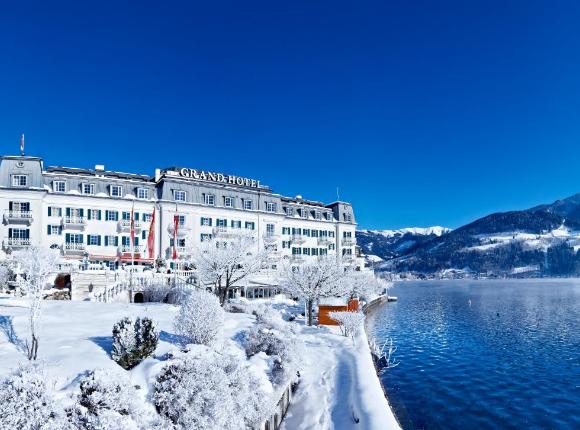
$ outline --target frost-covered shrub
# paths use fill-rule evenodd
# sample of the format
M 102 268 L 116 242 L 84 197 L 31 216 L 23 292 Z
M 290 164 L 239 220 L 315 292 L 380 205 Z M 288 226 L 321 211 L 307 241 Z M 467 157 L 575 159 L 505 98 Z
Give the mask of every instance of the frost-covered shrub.
M 80 392 L 74 405 L 67 410 L 70 421 L 76 428 L 90 430 L 114 430 L 135 429 L 139 428 L 136 421 L 139 417 L 134 398 L 134 389 L 126 376 L 121 374 L 112 375 L 107 371 L 98 369 L 81 378 L 80 385 Z
M 70 428 L 66 422 L 64 412 L 54 400 L 53 394 L 47 385 L 45 376 L 39 368 L 30 365 L 18 368 L 12 375 L 5 378 L 0 384 L 0 425 L 2 429 L 37 430 L 53 430 Z
M 270 306 L 262 304 L 253 308 L 252 314 L 256 316 L 256 322 L 259 324 L 263 324 L 270 327 L 278 329 L 286 329 L 288 325 L 287 325 L 282 316 L 280 312 Z
M 267 415 L 272 403 L 269 395 L 264 392 L 259 383 L 242 359 L 224 352 L 220 353 L 201 347 L 204 351 L 200 355 L 191 352 L 167 365 L 157 376 L 152 399 L 160 415 L 168 419 L 177 429 L 238 429 L 255 428 Z
M 192 290 L 182 304 L 174 323 L 176 332 L 185 338 L 190 342 L 196 344 L 211 345 L 215 343 L 220 336 L 224 321 L 225 313 L 221 306 L 217 297 L 213 294 L 204 290 Z
M 134 367 L 154 352 L 157 346 L 159 335 L 152 320 L 146 317 L 142 318 L 137 318 L 134 323 L 130 317 L 125 317 L 113 326 L 113 340 L 112 357 L 119 365 L 125 369 L 130 369 Z
M 362 312 L 356 311 L 338 311 L 334 312 L 330 312 L 329 317 L 337 322 L 340 328 L 343 335 L 347 337 L 354 337 L 362 326 L 365 316 Z
M 274 384 L 281 385 L 286 383 L 295 378 L 303 364 L 304 346 L 301 340 L 289 330 L 284 331 L 276 330 L 260 324 L 242 333 L 242 344 L 248 358 L 262 352 L 271 358 L 271 379 Z

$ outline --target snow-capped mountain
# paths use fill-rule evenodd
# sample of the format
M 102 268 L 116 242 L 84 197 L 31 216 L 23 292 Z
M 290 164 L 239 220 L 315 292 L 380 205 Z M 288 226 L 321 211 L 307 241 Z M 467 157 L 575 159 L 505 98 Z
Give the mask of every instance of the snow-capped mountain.
M 361 247 L 370 262 L 376 263 L 386 259 L 390 259 L 407 254 L 419 244 L 433 237 L 439 237 L 451 231 L 449 228 L 437 226 L 431 227 L 416 227 L 391 230 L 363 230 L 357 231 L 357 242 Z
M 377 256 L 384 260 L 377 265 L 382 270 L 397 272 L 413 272 L 432 276 L 451 273 L 491 276 L 527 276 L 580 274 L 580 193 L 568 198 L 525 210 L 491 214 L 455 230 L 443 229 L 411 229 L 376 231 L 364 230 L 356 233 L 363 252 Z M 427 235 L 419 234 L 422 232 L 432 233 Z

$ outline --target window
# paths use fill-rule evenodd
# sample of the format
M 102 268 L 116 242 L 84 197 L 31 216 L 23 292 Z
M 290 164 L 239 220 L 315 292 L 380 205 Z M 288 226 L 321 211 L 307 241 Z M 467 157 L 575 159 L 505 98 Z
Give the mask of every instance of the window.
M 114 247 L 118 246 L 118 237 L 113 235 L 109 235 L 104 237 L 104 242 L 105 246 L 109 246 Z
M 26 187 L 27 185 L 27 175 L 12 175 L 12 186 L 15 187 Z
M 303 248 L 303 255 L 310 255 L 310 248 Z
M 184 226 L 185 224 L 185 215 L 178 215 L 178 225 L 180 226 Z
M 212 239 L 212 235 L 210 234 L 206 234 L 202 233 L 200 238 L 201 242 L 203 242 L 208 241 Z
M 347 222 L 351 222 L 352 218 L 351 214 L 344 213 L 343 216 L 344 221 Z
M 126 221 L 130 221 L 131 219 L 131 212 L 125 211 L 123 211 L 122 214 L 122 220 Z
M 205 194 L 204 192 L 203 196 L 203 200 L 205 205 L 215 205 L 215 195 L 211 194 Z
M 352 232 L 350 232 L 344 231 L 343 234 L 343 238 L 351 238 L 352 236 Z
M 282 248 L 288 248 L 288 250 L 291 246 L 291 241 L 283 241 L 282 244 Z
M 243 203 L 245 211 L 246 210 L 252 210 L 253 208 L 253 201 L 249 199 L 244 199 Z
M 212 220 L 211 218 L 203 217 L 201 219 L 201 225 L 204 226 L 212 226 Z
M 62 215 L 62 208 L 58 207 L 49 206 L 48 209 L 48 216 L 51 217 L 61 217 Z
M 224 206 L 230 208 L 232 208 L 234 205 L 234 198 L 229 196 L 225 196 L 224 199 Z
M 311 232 L 311 236 L 314 237 L 318 237 L 319 233 L 319 231 L 315 229 L 312 229 Z
M 334 238 L 335 236 L 335 232 L 333 231 L 328 231 L 328 236 Z
M 310 237 L 310 229 L 303 229 L 302 234 L 305 236 Z
M 9 239 L 29 239 L 30 235 L 30 233 L 29 229 L 28 229 L 9 228 L 8 235 Z
M 277 207 L 276 203 L 270 202 L 266 202 L 266 211 L 269 212 L 276 212 Z
M 110 221 L 118 221 L 119 217 L 119 213 L 116 211 L 105 210 L 105 220 Z
M 311 248 L 311 255 L 315 256 L 318 255 L 318 248 Z
M 100 246 L 101 242 L 101 236 L 99 235 L 89 235 L 91 234 L 87 235 L 87 245 L 94 246 Z
M 294 214 L 294 208 L 290 207 L 285 207 L 285 211 L 287 216 L 293 216 Z
M 64 181 L 54 181 L 53 184 L 53 191 L 56 192 L 62 193 L 66 192 L 66 182 Z
M 291 231 L 289 227 L 283 227 L 282 230 L 282 234 L 290 234 Z
M 301 217 L 305 219 L 308 219 L 308 211 L 305 209 L 301 209 Z
M 82 234 L 78 234 L 66 233 L 65 238 L 65 243 L 70 244 L 82 244 L 83 242 L 83 236 Z
M 266 233 L 270 235 L 273 235 L 275 230 L 275 225 L 273 224 L 267 224 L 266 227 Z
M 101 220 L 101 210 L 95 209 L 88 209 L 87 211 L 88 219 L 91 220 Z
M 322 215 L 319 211 L 315 211 L 315 218 L 316 220 L 320 220 L 322 219 Z
M 58 225 L 48 225 L 47 228 L 47 234 L 50 235 L 61 235 L 62 233 L 62 226 Z
M 145 188 L 137 188 L 137 198 L 140 199 L 149 199 L 149 190 Z
M 335 250 L 335 244 L 332 243 L 328 245 L 328 249 L 331 250 Z
M 182 190 L 174 190 L 173 195 L 174 193 L 174 200 L 177 201 L 181 201 L 185 202 L 186 200 L 186 192 Z
M 216 226 L 219 227 L 227 227 L 227 219 L 216 219 Z
M 82 194 L 90 195 L 94 195 L 94 192 L 95 188 L 94 184 L 84 183 L 81 188 L 82 188 Z
M 245 229 L 254 230 L 255 228 L 255 223 L 253 222 L 245 222 Z
M 143 213 L 142 216 L 142 221 L 145 222 L 151 222 L 152 218 L 152 213 Z
M 241 221 L 237 220 L 232 220 L 231 222 L 231 226 L 232 228 L 241 229 Z
M 292 250 L 292 255 L 301 255 L 301 253 L 302 249 L 300 248 L 293 247 Z
M 122 186 L 116 185 L 111 185 L 110 188 L 110 196 L 113 197 L 121 197 L 122 195 Z

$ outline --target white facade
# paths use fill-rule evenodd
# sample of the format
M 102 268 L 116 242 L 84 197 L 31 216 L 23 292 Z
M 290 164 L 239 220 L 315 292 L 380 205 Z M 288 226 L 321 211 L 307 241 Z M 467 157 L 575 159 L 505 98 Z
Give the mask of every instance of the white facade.
M 3 216 L 0 231 L 3 251 L 9 253 L 24 246 L 37 245 L 60 249 L 64 258 L 106 264 L 113 268 L 131 260 L 130 231 L 130 217 L 133 212 L 136 242 L 134 259 L 136 264 L 152 264 L 159 257 L 168 264 L 181 262 L 189 249 L 215 234 L 224 236 L 246 229 L 258 238 L 257 246 L 271 248 L 273 266 L 281 259 L 290 259 L 298 263 L 323 254 L 342 256 L 348 261 L 357 262 L 354 214 L 350 203 L 336 202 L 326 205 L 299 197 L 291 198 L 276 194 L 257 180 L 184 168 L 156 169 L 154 177 L 107 171 L 101 166 L 91 169 L 52 167 L 44 168 L 42 160 L 35 157 L 3 156 L 0 165 L 0 206 Z M 154 255 L 149 255 L 146 244 L 151 225 L 151 214 L 156 210 L 153 230 L 155 237 Z M 172 261 L 175 214 L 180 217 L 177 235 L 177 261 Z

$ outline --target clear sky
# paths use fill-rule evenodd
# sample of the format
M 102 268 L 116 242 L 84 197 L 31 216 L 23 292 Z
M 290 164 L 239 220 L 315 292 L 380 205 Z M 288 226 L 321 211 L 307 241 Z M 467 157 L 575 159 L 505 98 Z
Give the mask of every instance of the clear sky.
M 524 208 L 580 192 L 580 1 L 325 1 L 307 0 L 148 2 L 36 2 L 24 1 L 3 2 L 0 12 L 0 153 L 17 153 L 19 133 L 26 133 L 27 154 L 43 156 L 47 164 L 83 167 L 105 164 L 107 169 L 153 174 L 154 168 L 178 165 L 255 177 L 278 192 L 327 202 L 335 200 L 338 186 L 341 199 L 353 202 L 360 227 L 369 228 L 439 225 L 455 227 L 491 212 Z

